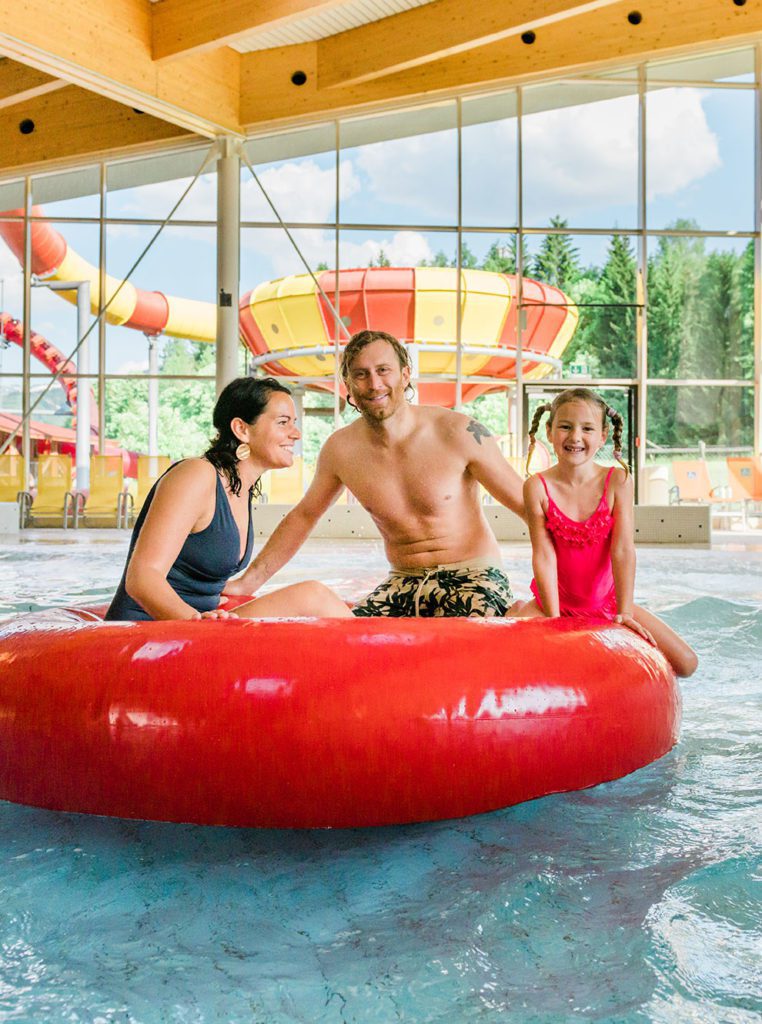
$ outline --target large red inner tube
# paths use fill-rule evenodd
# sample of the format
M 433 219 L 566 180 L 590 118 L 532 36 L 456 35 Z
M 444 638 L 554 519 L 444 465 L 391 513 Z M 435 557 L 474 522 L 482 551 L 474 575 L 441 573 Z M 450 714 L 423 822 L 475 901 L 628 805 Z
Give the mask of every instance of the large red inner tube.
M 582 788 L 625 775 L 665 754 L 677 740 L 681 702 L 674 675 L 662 655 L 624 627 L 596 621 L 433 619 L 270 620 L 110 623 L 42 614 L 0 623 L 0 799 L 60 810 L 216 825 L 280 827 L 351 827 L 440 819 L 484 812 L 551 793 Z

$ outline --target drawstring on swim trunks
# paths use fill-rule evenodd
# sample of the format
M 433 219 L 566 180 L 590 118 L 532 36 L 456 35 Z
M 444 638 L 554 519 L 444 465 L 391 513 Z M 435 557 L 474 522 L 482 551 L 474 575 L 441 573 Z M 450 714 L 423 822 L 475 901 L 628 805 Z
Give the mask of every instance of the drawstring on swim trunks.
M 419 605 L 423 588 L 433 574 L 438 573 L 440 567 L 433 567 L 425 571 L 417 588 L 414 600 L 414 605 L 415 617 L 420 617 Z

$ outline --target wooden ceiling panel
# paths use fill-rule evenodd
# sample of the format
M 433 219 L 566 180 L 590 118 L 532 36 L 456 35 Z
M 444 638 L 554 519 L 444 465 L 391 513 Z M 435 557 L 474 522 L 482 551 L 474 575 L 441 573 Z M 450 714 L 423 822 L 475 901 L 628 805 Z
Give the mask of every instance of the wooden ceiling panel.
M 317 43 L 243 55 L 241 122 L 250 131 L 259 125 L 366 108 L 394 101 L 429 97 L 475 87 L 524 82 L 569 74 L 589 72 L 595 68 L 680 53 L 700 48 L 736 45 L 762 37 L 762 4 L 738 7 L 729 0 L 694 0 L 688 11 L 681 0 L 641 0 L 637 8 L 643 19 L 636 25 L 627 20 L 633 9 L 632 0 L 621 0 L 604 8 L 545 26 L 536 32 L 535 41 L 529 46 L 519 37 L 512 37 L 368 81 L 322 88 L 321 45 Z M 298 69 L 307 73 L 303 86 L 292 86 L 291 75 Z M 420 9 L 429 12 L 436 4 Z
M 0 58 L 0 109 L 24 103 L 48 92 L 55 91 L 67 84 L 42 72 L 6 58 Z
M 172 141 L 187 135 L 181 128 L 147 115 L 138 114 L 123 105 L 68 84 L 62 89 L 34 99 L 13 108 L 0 110 L 0 136 L 4 141 L 1 166 L 7 171 L 30 168 L 41 163 L 99 156 L 107 153 L 114 154 L 152 143 Z M 22 122 L 33 129 L 24 135 L 20 128 Z
M 48 0 L 0 0 L 0 52 L 26 65 L 127 105 L 143 110 L 183 128 L 211 137 L 222 133 L 239 134 L 240 55 L 228 48 L 179 60 L 165 67 L 156 65 L 151 57 L 152 5 L 145 0 L 69 0 L 63 7 Z
M 483 0 L 472 6 L 460 0 L 437 0 L 431 6 L 419 8 L 322 40 L 318 45 L 319 83 L 321 88 L 366 81 L 428 63 L 530 31 L 536 31 L 549 25 L 613 5 L 619 0 L 587 0 L 581 3 L 570 0 L 519 0 L 507 5 L 504 0 Z
M 160 61 L 205 51 L 239 41 L 253 32 L 276 28 L 295 21 L 306 15 L 311 15 L 341 6 L 344 0 L 227 0 L 223 5 L 217 0 L 161 0 L 152 10 L 152 53 L 154 60 Z

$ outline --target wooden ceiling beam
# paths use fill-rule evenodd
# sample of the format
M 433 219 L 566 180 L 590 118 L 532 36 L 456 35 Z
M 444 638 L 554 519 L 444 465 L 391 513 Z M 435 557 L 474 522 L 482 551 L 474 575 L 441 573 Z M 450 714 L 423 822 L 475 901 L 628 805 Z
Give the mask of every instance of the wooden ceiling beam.
M 240 54 L 225 47 L 210 53 L 178 59 L 165 66 L 156 66 L 151 57 L 152 4 L 145 0 L 70 0 L 53 15 L 50 0 L 0 0 L 0 52 L 23 64 L 169 122 L 186 130 L 210 137 L 222 134 L 240 134 L 239 113 L 240 81 Z
M 69 84 L 4 57 L 0 62 L 0 109 L 22 104 L 48 92 L 55 91 Z
M 138 114 L 123 105 L 74 86 L 68 85 L 61 89 L 27 102 L 23 107 L 23 119 L 34 127 L 25 135 L 19 128 L 19 108 L 0 110 L 0 136 L 4 141 L 0 156 L 0 177 L 14 170 L 29 170 L 49 162 L 95 158 L 127 151 L 153 143 L 176 140 L 184 137 L 195 138 L 176 126 L 150 116 Z
M 196 54 L 224 45 L 229 45 L 254 32 L 278 28 L 306 15 L 314 14 L 340 6 L 346 0 L 251 0 L 227 0 L 223 5 L 217 0 L 163 0 L 152 5 L 152 57 L 158 61 Z
M 639 61 L 702 49 L 741 45 L 762 38 L 762 4 L 739 7 L 729 0 L 693 0 L 689 11 L 682 0 L 639 0 L 638 9 L 643 19 L 635 26 L 628 21 L 634 0 L 620 0 L 609 7 L 552 24 L 537 32 L 535 42 L 531 46 L 514 37 L 366 82 L 328 88 L 320 88 L 319 44 L 313 43 L 243 55 L 241 122 L 250 133 L 265 125 L 318 118 L 398 101 L 414 101 L 471 88 L 517 84 L 615 66 L 625 61 Z M 302 87 L 290 84 L 293 71 L 302 70 L 307 76 Z
M 504 0 L 482 0 L 476 5 L 463 4 L 463 0 L 436 0 L 431 4 L 415 8 L 319 41 L 317 45 L 319 86 L 323 88 L 363 82 L 425 64 L 532 31 L 536 31 L 560 21 L 616 4 L 619 0 L 519 0 L 507 5 Z

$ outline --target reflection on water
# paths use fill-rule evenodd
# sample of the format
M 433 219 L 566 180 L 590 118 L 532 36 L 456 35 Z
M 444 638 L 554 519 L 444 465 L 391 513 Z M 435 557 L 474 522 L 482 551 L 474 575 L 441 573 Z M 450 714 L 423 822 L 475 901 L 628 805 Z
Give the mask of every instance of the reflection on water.
M 0 802 L 0 1020 L 32 1022 L 96 1021 L 153 1024 L 168 1022 L 360 1022 L 509 1022 L 539 1024 L 578 1021 L 751 1024 L 762 1019 L 759 967 L 762 944 L 760 822 L 762 709 L 759 656 L 762 645 L 762 555 L 724 551 L 639 551 L 638 596 L 663 613 L 698 649 L 703 663 L 685 686 L 681 743 L 661 761 L 617 782 L 461 821 L 374 830 L 297 832 L 213 829 L 56 814 Z M 11 544 L 0 548 L 0 614 L 57 603 L 105 601 L 121 571 L 125 539 L 94 542 Z M 279 582 L 319 575 L 351 598 L 384 572 L 379 544 L 311 542 Z M 517 592 L 525 594 L 530 570 L 528 548 L 504 549 Z

